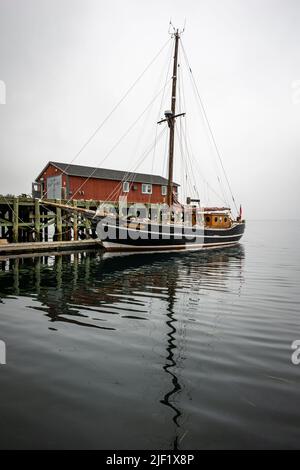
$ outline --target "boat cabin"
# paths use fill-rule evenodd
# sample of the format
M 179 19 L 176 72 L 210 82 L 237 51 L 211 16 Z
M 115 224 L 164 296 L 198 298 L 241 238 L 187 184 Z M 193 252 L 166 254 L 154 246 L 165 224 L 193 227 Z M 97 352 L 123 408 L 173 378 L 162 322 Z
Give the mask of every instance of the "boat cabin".
M 231 214 L 220 212 L 205 212 L 204 215 L 204 219 L 205 227 L 214 228 L 230 228 L 231 226 L 232 221 L 230 215 Z

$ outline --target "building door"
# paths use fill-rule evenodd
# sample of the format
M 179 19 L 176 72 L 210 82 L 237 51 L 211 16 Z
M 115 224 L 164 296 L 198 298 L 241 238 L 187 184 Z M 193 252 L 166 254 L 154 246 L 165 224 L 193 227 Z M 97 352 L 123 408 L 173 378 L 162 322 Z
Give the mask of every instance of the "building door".
M 62 191 L 62 175 L 57 175 L 59 176 L 52 176 L 47 178 L 47 198 L 50 199 L 61 199 Z

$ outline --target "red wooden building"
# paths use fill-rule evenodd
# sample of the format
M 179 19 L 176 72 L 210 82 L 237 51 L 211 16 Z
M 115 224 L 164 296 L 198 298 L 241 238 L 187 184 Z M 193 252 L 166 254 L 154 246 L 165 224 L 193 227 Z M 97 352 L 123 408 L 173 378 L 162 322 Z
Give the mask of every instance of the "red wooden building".
M 76 199 L 110 201 L 118 201 L 120 196 L 127 197 L 127 202 L 156 203 L 162 203 L 166 202 L 167 190 L 167 179 L 157 175 L 144 174 L 140 173 L 130 173 L 122 171 L 84 166 L 50 161 L 38 176 L 33 185 L 33 193 L 34 197 L 39 197 L 44 196 L 49 199 Z M 177 193 L 178 185 L 174 183 L 174 188 Z

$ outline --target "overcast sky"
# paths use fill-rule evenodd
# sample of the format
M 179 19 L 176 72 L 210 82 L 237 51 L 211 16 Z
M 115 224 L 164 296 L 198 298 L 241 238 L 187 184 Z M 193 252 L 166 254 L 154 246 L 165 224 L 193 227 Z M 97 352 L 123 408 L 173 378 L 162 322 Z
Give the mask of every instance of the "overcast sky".
M 31 183 L 49 160 L 71 162 L 81 147 L 134 81 L 168 40 L 168 25 L 170 18 L 176 26 L 182 27 L 186 19 L 186 28 L 182 40 L 211 123 L 236 200 L 243 205 L 245 218 L 299 218 L 300 113 L 300 4 L 298 0 L 118 0 L 0 0 L 0 102 L 3 101 L 3 82 L 6 86 L 6 104 L 0 104 L 0 193 L 30 193 Z M 74 163 L 97 166 L 126 130 L 139 115 L 162 87 L 171 47 L 168 43 L 162 53 L 116 112 Z M 103 167 L 127 170 L 132 168 L 155 137 L 158 112 L 170 107 L 168 93 L 162 103 L 160 95 L 133 130 L 104 162 Z M 206 128 L 192 103 L 192 89 L 187 71 L 182 73 L 187 83 L 181 86 L 186 96 L 187 116 L 191 145 L 198 170 L 194 175 L 202 198 L 218 203 L 200 178 L 200 169 L 211 186 L 217 186 L 212 173 L 214 153 L 205 139 Z M 139 166 L 139 171 L 164 173 L 164 135 L 160 146 Z M 176 153 L 175 179 L 183 185 L 184 173 L 178 147 Z

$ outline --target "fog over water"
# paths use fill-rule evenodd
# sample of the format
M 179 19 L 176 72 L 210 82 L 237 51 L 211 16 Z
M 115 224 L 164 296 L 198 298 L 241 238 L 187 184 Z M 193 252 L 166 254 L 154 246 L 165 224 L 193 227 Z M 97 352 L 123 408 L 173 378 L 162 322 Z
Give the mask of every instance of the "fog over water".
M 300 2 L 293 0 L 267 0 L 155 1 L 51 0 L 2 0 L 0 6 L 0 79 L 2 84 L 0 102 L 4 102 L 3 91 L 6 85 L 6 104 L 0 104 L 0 194 L 30 192 L 32 182 L 49 160 L 70 162 L 89 137 L 167 41 L 169 20 L 180 27 L 187 21 L 182 41 L 209 117 L 238 204 L 243 203 L 245 218 L 298 218 L 299 184 L 300 66 L 299 43 Z M 75 162 L 86 165 L 98 165 L 123 133 L 142 112 L 164 84 L 166 67 L 171 49 L 168 43 L 164 50 L 112 117 Z M 134 128 L 104 163 L 103 167 L 130 170 L 154 139 L 159 112 L 170 107 L 167 88 L 164 99 L 158 98 Z M 213 151 L 208 144 L 205 127 L 193 102 L 193 93 L 181 52 L 180 60 L 185 80 L 184 91 L 186 98 L 186 118 L 195 158 L 210 184 L 216 186 Z M 138 170 L 163 174 L 165 170 L 164 155 L 165 141 L 163 136 L 154 157 L 151 153 Z M 196 177 L 201 197 L 212 203 L 218 203 L 199 178 L 197 172 Z M 181 184 L 184 177 L 178 147 L 176 153 L 175 178 Z

